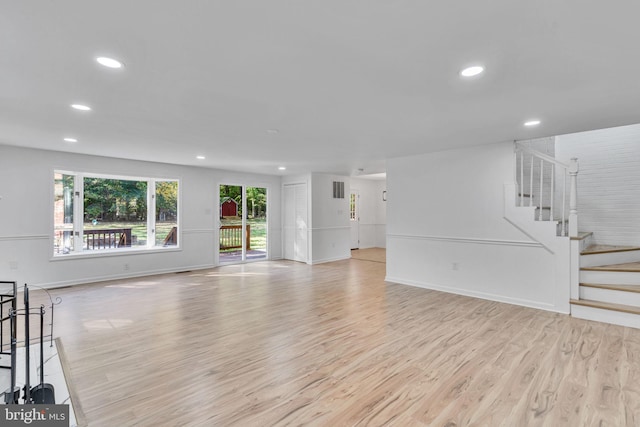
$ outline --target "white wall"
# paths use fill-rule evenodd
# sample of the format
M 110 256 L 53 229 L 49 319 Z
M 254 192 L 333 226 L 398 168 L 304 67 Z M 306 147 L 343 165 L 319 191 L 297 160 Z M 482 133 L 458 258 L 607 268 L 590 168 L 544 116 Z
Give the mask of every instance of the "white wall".
M 577 157 L 579 162 L 578 187 L 578 222 L 580 231 L 590 231 L 594 233 L 594 240 L 599 244 L 640 246 L 640 124 L 565 135 L 556 137 L 556 158 L 566 163 L 572 157 Z
M 0 278 L 41 286 L 59 286 L 125 277 L 210 267 L 214 266 L 218 219 L 217 185 L 223 183 L 268 187 L 268 217 L 269 255 L 272 259 L 281 257 L 281 179 L 277 176 L 255 175 L 201 168 L 108 158 L 50 151 L 25 149 L 0 145 L 0 179 L 3 184 L 0 194 Z M 180 179 L 180 249 L 95 257 L 53 257 L 53 169 L 115 175 Z M 123 269 L 125 264 L 129 266 L 128 270 Z
M 556 260 L 552 253 L 504 220 L 504 184 L 514 182 L 514 164 L 513 143 L 506 142 L 464 149 L 387 160 L 387 280 L 417 286 L 550 310 L 568 312 L 568 283 L 556 284 Z M 557 285 L 566 286 L 566 292 L 558 292 Z
M 376 236 L 376 246 L 379 247 L 386 248 L 386 235 L 387 213 L 387 201 L 382 201 L 376 204 L 377 208 L 376 221 L 377 219 Z M 387 188 L 386 179 L 381 181 L 377 181 L 377 193 L 381 201 L 383 190 L 386 195 Z
M 350 181 L 352 190 L 358 190 L 360 195 L 359 210 L 359 215 L 360 219 L 359 226 L 359 232 L 360 248 L 382 247 L 386 247 L 386 203 L 382 199 L 382 193 L 386 188 L 386 180 L 376 180 L 357 178 L 352 177 Z
M 311 175 L 311 240 L 310 262 L 313 264 L 351 258 L 349 210 L 349 198 L 350 178 L 345 176 L 315 173 Z M 345 197 L 341 199 L 333 199 L 333 181 L 341 181 L 345 183 Z

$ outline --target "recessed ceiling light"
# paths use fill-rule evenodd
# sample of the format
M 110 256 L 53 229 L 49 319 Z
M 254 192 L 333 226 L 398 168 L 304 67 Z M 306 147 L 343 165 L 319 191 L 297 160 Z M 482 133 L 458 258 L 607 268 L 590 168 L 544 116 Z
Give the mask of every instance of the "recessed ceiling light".
M 279 133 L 279 130 L 277 129 L 269 129 L 268 128 L 267 133 L 271 134 L 275 134 Z
M 461 76 L 466 77 L 470 77 L 475 76 L 480 74 L 484 71 L 484 67 L 480 66 L 476 65 L 478 66 L 473 66 L 463 69 L 460 73 Z
M 278 167 L 278 171 L 279 170 L 283 171 L 286 170 L 286 167 L 282 166 Z
M 204 160 L 206 157 L 202 155 L 199 155 L 195 157 L 199 160 Z
M 115 59 L 107 57 L 99 57 L 95 59 L 98 63 L 106 67 L 114 69 L 118 69 L 123 68 L 124 64 L 121 62 Z
M 71 104 L 71 107 L 77 110 L 84 111 L 90 111 L 91 109 L 91 107 L 81 104 Z
M 524 126 L 532 127 L 530 126 L 536 126 L 540 124 L 542 122 L 539 120 L 530 120 L 526 122 L 525 121 Z
M 68 138 L 64 138 L 65 143 L 66 142 L 73 143 L 75 143 L 79 141 L 75 138 L 66 137 Z

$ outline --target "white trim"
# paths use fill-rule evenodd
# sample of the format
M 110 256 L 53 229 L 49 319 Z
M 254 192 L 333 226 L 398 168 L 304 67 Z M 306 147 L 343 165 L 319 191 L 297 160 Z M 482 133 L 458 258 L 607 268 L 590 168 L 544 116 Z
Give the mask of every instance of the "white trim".
M 87 171 L 72 171 L 64 169 L 59 169 L 54 167 L 52 170 L 54 175 L 57 173 L 68 175 L 79 176 L 83 179 L 87 177 L 92 178 L 117 180 L 134 181 L 148 181 L 150 180 L 166 182 L 177 181 L 181 180 L 178 178 L 173 178 L 166 176 L 162 177 L 158 176 L 143 176 L 122 174 L 99 173 Z
M 65 281 L 33 284 L 33 286 L 38 286 L 47 289 L 81 285 L 100 282 L 115 280 L 149 276 L 172 273 L 177 273 L 195 270 L 201 270 L 219 267 L 212 264 L 203 264 L 205 265 L 186 266 L 182 266 L 178 268 L 151 270 L 122 274 L 107 275 L 92 277 L 86 277 L 81 279 L 77 279 Z
M 494 294 L 490 293 L 470 291 L 463 289 L 437 285 L 429 283 L 402 279 L 396 277 L 386 276 L 384 281 L 398 284 L 412 286 L 453 294 L 466 296 L 515 305 L 522 306 L 560 313 L 569 314 L 569 311 L 564 311 L 552 304 L 518 298 L 506 297 L 502 295 Z
M 559 161 L 555 158 L 548 155 L 524 146 L 521 141 L 514 141 L 515 147 L 515 152 L 522 151 L 534 156 L 542 159 L 550 163 L 557 165 L 566 169 L 568 169 L 569 165 Z
M 85 259 L 105 257 L 134 255 L 170 252 L 180 252 L 184 249 L 172 246 L 166 247 L 151 247 L 141 246 L 140 248 L 124 249 L 120 248 L 110 249 L 101 249 L 93 251 L 86 250 L 82 252 L 73 252 L 66 254 L 53 255 L 48 261 L 59 261 L 75 259 Z
M 309 231 L 314 231 L 333 230 L 339 230 L 350 229 L 350 225 L 346 226 L 340 226 L 322 227 L 312 228 L 308 228 Z
M 350 253 L 348 257 L 343 257 L 327 258 L 318 260 L 314 260 L 308 263 L 309 265 L 313 265 L 325 263 L 338 261 L 351 259 Z
M 50 235 L 16 235 L 12 236 L 0 236 L 0 241 L 5 241 L 26 240 L 45 240 L 49 239 Z
M 494 245 L 518 246 L 542 248 L 545 246 L 538 242 L 528 241 L 520 241 L 482 238 L 465 238 L 445 236 L 430 236 L 395 234 L 390 234 L 386 234 L 387 238 L 395 238 L 412 240 L 435 241 L 441 241 L 466 244 L 467 243 L 477 244 Z

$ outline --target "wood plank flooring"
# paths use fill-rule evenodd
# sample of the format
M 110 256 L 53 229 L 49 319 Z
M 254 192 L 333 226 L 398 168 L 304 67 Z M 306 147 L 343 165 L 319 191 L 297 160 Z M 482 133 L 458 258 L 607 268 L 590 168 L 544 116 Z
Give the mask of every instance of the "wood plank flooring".
M 576 319 L 570 316 L 384 282 L 385 263 L 354 259 L 313 266 L 288 261 L 266 262 L 86 285 L 52 291 L 64 301 L 56 308 L 55 333 L 61 338 L 68 367 L 68 379 L 83 426 L 564 426 L 640 426 L 640 330 Z M 42 292 L 32 292 L 32 300 L 43 297 Z
M 386 263 L 386 250 L 383 248 L 367 248 L 365 249 L 357 249 L 351 250 L 351 256 L 352 258 L 361 260 Z

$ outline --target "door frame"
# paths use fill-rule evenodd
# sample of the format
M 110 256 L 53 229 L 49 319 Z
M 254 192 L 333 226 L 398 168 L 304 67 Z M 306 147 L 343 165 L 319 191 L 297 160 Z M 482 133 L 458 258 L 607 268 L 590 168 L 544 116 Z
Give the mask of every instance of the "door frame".
M 350 230 L 350 245 L 352 250 L 360 248 L 360 193 L 358 189 L 352 188 L 350 189 L 349 208 Z M 353 195 L 355 195 L 354 206 L 354 219 L 351 218 L 351 200 Z M 353 242 L 353 238 L 354 226 L 357 234 L 357 244 L 354 248 Z
M 221 180 L 216 185 L 215 191 L 216 195 L 215 199 L 217 204 L 217 214 L 214 224 L 214 237 L 215 241 L 214 260 L 214 265 L 228 265 L 268 260 L 270 252 L 269 237 L 269 217 L 271 208 L 270 195 L 270 189 L 269 185 L 263 184 L 251 184 L 231 183 L 228 181 Z M 220 262 L 220 228 L 222 224 L 220 217 L 220 189 L 221 185 L 242 187 L 242 215 L 241 219 L 243 239 L 242 240 L 242 246 L 241 259 L 236 262 Z M 266 239 L 265 258 L 250 260 L 247 259 L 246 237 L 247 219 L 247 203 L 246 190 L 248 187 L 261 188 L 265 188 L 267 197 L 265 221 L 266 233 Z

